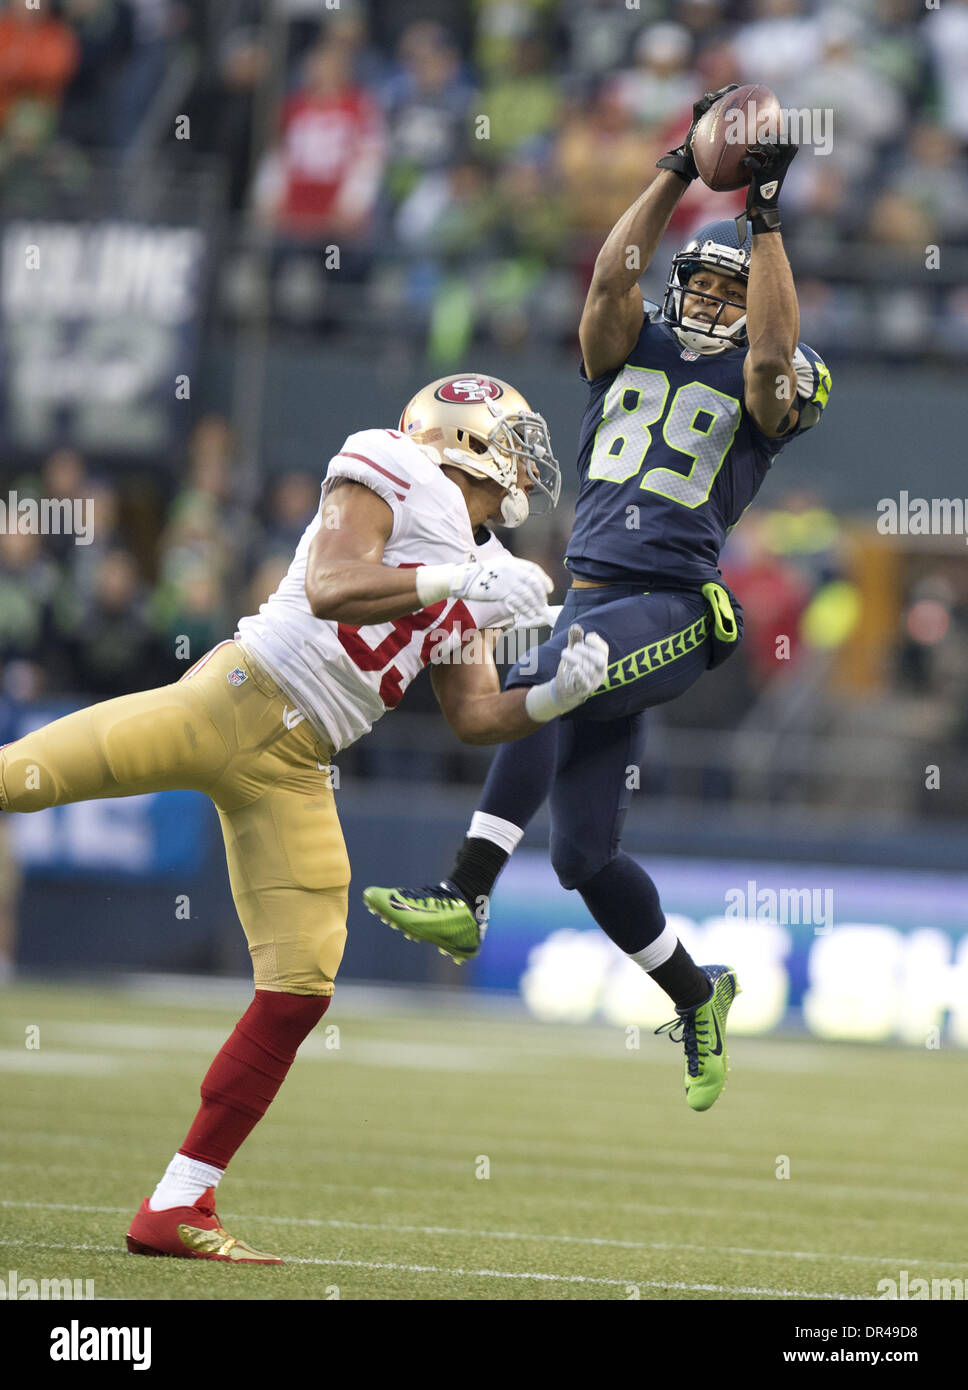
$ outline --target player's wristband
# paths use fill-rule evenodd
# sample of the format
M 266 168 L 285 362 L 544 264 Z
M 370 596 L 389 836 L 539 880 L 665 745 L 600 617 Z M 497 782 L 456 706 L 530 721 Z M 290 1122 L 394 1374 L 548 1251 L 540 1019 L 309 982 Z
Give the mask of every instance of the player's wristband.
M 688 187 L 698 176 L 694 159 L 691 152 L 685 143 L 677 149 L 669 152 L 656 162 L 657 168 L 671 171 L 681 178 Z
M 766 233 L 779 232 L 781 228 L 781 220 L 778 208 L 773 210 L 749 212 L 745 210 L 739 213 L 734 220 L 737 232 L 737 239 L 741 245 L 745 240 L 747 233 L 747 225 L 751 228 L 754 235 L 760 235 Z
M 749 216 L 750 224 L 754 235 L 779 231 L 781 227 L 781 218 L 779 208 L 775 208 L 752 212 Z
M 415 576 L 418 599 L 422 607 L 426 607 L 449 596 L 456 566 L 452 564 L 443 564 L 439 565 L 425 565 L 417 568 Z
M 544 723 L 566 712 L 567 708 L 561 707 L 555 699 L 554 690 L 554 680 L 529 688 L 525 700 L 525 709 L 529 718 L 536 723 Z

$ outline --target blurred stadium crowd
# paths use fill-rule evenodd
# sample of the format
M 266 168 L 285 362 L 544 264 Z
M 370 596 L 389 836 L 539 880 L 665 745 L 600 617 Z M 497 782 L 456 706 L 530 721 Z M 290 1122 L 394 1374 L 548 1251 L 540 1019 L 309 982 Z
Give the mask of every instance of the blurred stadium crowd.
M 207 414 L 192 431 L 184 477 L 169 502 L 160 535 L 156 531 L 157 499 L 143 489 L 122 488 L 105 476 L 92 475 L 82 454 L 71 448 L 57 449 L 44 462 L 37 478 L 22 477 L 18 494 L 92 501 L 94 516 L 91 544 L 76 544 L 73 535 L 44 536 L 12 531 L 0 543 L 0 649 L 5 693 L 16 701 L 28 701 L 64 692 L 81 692 L 102 699 L 179 679 L 192 662 L 233 629 L 236 618 L 275 589 L 318 502 L 319 480 L 297 471 L 273 480 L 256 524 L 234 499 L 232 434 L 224 417 Z
M 569 348 L 589 269 L 604 232 L 641 189 L 657 155 L 680 139 L 695 95 L 733 81 L 764 80 L 791 110 L 837 110 L 829 152 L 797 161 L 784 192 L 792 240 L 806 252 L 799 260 L 805 339 L 835 344 L 839 352 L 968 352 L 968 299 L 956 254 L 968 248 L 968 2 L 948 0 L 935 12 L 916 0 L 524 0 L 278 0 L 189 5 L 178 0 L 60 0 L 37 11 L 9 2 L 0 15 L 0 161 L 7 210 L 65 196 L 83 197 L 86 179 L 105 154 L 138 155 L 159 123 L 169 135 L 175 114 L 189 115 L 191 155 L 218 154 L 227 178 L 235 255 L 225 257 L 218 301 L 223 313 L 246 314 L 256 293 L 245 247 L 272 241 L 272 307 L 278 321 L 316 331 L 366 329 L 371 321 L 417 342 L 434 362 L 450 365 L 476 337 L 514 347 L 537 342 Z M 676 215 L 670 241 L 680 242 L 709 210 L 694 195 Z M 924 254 L 930 244 L 944 249 L 938 274 L 925 285 Z M 876 291 L 887 276 L 908 287 L 885 304 Z M 340 253 L 338 282 L 331 272 L 333 245 Z M 729 199 L 706 199 L 721 215 Z
M 473 348 L 548 355 L 573 373 L 576 324 L 595 253 L 611 224 L 651 177 L 655 157 L 681 140 L 696 95 L 731 81 L 764 80 L 789 108 L 837 108 L 830 154 L 799 158 L 783 190 L 803 315 L 802 336 L 832 360 L 932 352 L 942 362 L 968 351 L 968 291 L 959 280 L 968 245 L 968 0 L 948 0 L 930 15 L 919 0 L 640 0 L 283 0 L 271 7 L 252 0 L 187 5 L 176 0 L 62 0 L 34 11 L 13 0 L 0 9 L 0 169 L 7 217 L 91 206 L 100 169 L 143 161 L 160 180 L 166 164 L 208 159 L 223 192 L 220 246 L 210 317 L 226 326 L 244 324 L 268 303 L 270 331 L 373 352 L 374 332 L 436 373 L 461 364 Z M 317 502 L 319 478 L 294 471 L 267 480 L 255 507 L 241 503 L 236 485 L 238 443 L 223 415 L 197 417 L 176 483 L 143 474 L 124 485 L 71 446 L 57 449 L 10 484 L 41 496 L 95 498 L 94 544 L 12 533 L 0 542 L 0 659 L 5 697 L 19 703 L 67 693 L 100 698 L 178 678 L 187 669 L 176 640 L 187 636 L 193 660 L 274 589 Z M 803 686 L 804 661 L 814 661 L 808 691 L 836 689 L 837 651 L 857 624 L 860 600 L 844 524 L 817 499 L 801 493 L 747 517 L 731 545 L 724 570 L 747 602 L 747 642 L 709 705 L 685 702 L 667 717 L 690 732 L 740 727 L 755 697 Z M 911 580 L 908 609 L 923 605 L 891 646 L 895 687 L 952 691 L 963 671 L 932 651 L 947 632 L 968 632 L 968 596 L 958 570 L 940 565 Z M 697 224 L 740 207 L 743 195 L 712 195 L 697 186 L 677 214 L 646 287 L 660 293 L 670 257 Z M 566 529 L 515 538 L 559 580 Z M 361 772 L 389 766 L 379 746 L 352 754 Z M 444 776 L 480 776 L 481 754 L 448 764 Z M 968 744 L 948 698 L 936 727 Z M 425 681 L 403 705 L 418 714 L 430 701 Z M 925 275 L 925 247 L 942 248 L 940 270 Z M 790 658 L 776 659 L 776 632 L 790 633 Z M 699 792 L 717 790 L 703 752 Z M 187 141 L 170 135 L 177 117 L 188 116 Z M 836 695 L 816 702 L 818 729 Z M 870 672 L 853 671 L 856 689 L 872 685 Z

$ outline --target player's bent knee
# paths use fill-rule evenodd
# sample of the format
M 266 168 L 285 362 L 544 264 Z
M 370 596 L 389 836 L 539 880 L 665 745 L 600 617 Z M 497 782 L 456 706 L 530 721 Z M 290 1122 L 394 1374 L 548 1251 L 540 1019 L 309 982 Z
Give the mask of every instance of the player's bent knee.
M 291 892 L 275 904 L 277 917 L 270 931 L 265 923 L 259 933 L 250 933 L 250 949 L 255 987 L 275 992 L 327 996 L 333 993 L 335 979 L 342 957 L 346 939 L 347 889 L 338 887 L 313 893 Z
M 333 980 L 317 979 L 300 984 L 293 983 L 288 981 L 279 983 L 266 983 L 255 980 L 255 990 L 278 994 L 288 994 L 306 997 L 330 998 L 333 994 L 335 986 Z
M 42 763 L 32 756 L 9 756 L 5 754 L 0 759 L 0 809 L 10 812 L 27 813 L 48 809 L 58 802 L 58 790 L 54 778 Z
M 562 887 L 571 890 L 579 889 L 583 886 L 606 866 L 609 856 L 605 854 L 596 855 L 572 841 L 552 837 L 550 849 L 550 854 L 552 866 Z
M 274 944 L 250 948 L 255 988 L 276 992 L 326 996 L 333 994 L 336 975 L 342 955 L 347 932 L 344 926 L 341 930 L 327 933 L 323 941 L 302 943 L 297 946 L 286 946 L 281 950 Z
M 271 947 L 255 947 L 250 949 L 255 989 L 273 992 L 306 995 L 328 996 L 333 994 L 336 968 L 330 958 L 323 963 L 313 950 L 286 953 L 282 964 Z M 339 947 L 340 956 L 346 933 L 344 929 Z M 334 943 L 329 941 L 330 949 Z

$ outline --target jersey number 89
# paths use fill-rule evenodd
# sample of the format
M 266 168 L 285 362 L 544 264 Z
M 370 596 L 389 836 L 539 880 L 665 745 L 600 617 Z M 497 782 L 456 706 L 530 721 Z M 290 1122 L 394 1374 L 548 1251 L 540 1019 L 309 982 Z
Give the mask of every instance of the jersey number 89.
M 741 420 L 741 401 L 696 380 L 678 388 L 666 413 L 670 382 L 664 371 L 627 365 L 618 375 L 605 396 L 602 421 L 595 435 L 588 478 L 624 484 L 640 472 L 653 441 L 652 427 L 665 415 L 661 436 L 669 447 L 693 460 L 688 473 L 660 466 L 647 470 L 638 486 L 692 509 L 704 503 L 730 449 Z

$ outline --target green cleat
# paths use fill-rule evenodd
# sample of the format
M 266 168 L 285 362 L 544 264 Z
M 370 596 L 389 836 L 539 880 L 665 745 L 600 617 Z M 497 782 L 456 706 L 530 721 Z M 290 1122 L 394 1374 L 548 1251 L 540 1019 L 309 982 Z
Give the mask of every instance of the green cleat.
M 729 966 L 714 965 L 701 967 L 713 987 L 710 996 L 705 1003 L 689 1009 L 677 1010 L 677 1018 L 657 1028 L 655 1033 L 668 1033 L 672 1041 L 685 1044 L 685 1069 L 684 1076 L 687 1102 L 694 1111 L 705 1111 L 715 1103 L 725 1085 L 728 1067 L 725 1038 L 727 1014 L 736 995 L 740 992 L 734 971 Z M 673 1029 L 681 1029 L 677 1036 Z
M 445 885 L 438 884 L 415 889 L 369 887 L 363 892 L 363 900 L 369 911 L 410 939 L 428 942 L 459 963 L 472 959 L 478 953 L 486 928 L 486 923 L 479 923 L 465 900 Z

